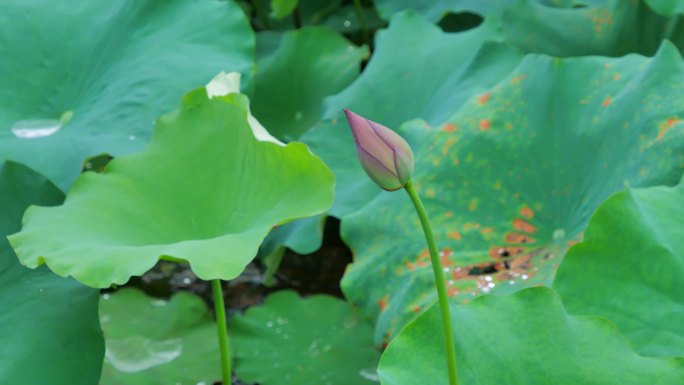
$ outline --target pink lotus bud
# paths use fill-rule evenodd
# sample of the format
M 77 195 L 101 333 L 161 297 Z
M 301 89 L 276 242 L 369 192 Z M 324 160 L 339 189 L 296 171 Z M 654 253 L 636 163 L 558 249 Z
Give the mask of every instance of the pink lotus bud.
M 414 165 L 414 160 L 412 150 L 406 141 L 390 129 L 356 114 L 345 108 L 345 113 L 353 134 L 357 153 L 362 166 L 371 179 L 382 188 L 389 191 L 397 190 L 405 186 L 412 176 Z

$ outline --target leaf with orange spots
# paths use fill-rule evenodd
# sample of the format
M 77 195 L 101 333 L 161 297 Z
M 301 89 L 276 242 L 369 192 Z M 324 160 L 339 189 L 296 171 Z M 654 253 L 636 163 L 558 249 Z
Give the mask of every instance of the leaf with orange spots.
M 473 93 L 469 100 L 448 119 L 433 125 L 415 119 L 398 129 L 414 149 L 416 160 L 414 182 L 432 219 L 439 250 L 451 250 L 445 270 L 449 291 L 457 300 L 468 302 L 484 292 L 508 293 L 530 286 L 551 284 L 557 267 L 571 244 L 580 239 L 591 214 L 610 195 L 627 185 L 642 186 L 676 182 L 684 170 L 684 124 L 673 124 L 665 136 L 658 139 L 660 123 L 676 116 L 684 116 L 684 62 L 674 47 L 667 43 L 653 59 L 634 55 L 616 59 L 597 57 L 559 59 L 536 55 L 527 56 L 516 69 L 489 90 Z M 425 243 L 416 214 L 405 193 L 377 193 L 359 210 L 342 216 L 342 237 L 355 253 L 355 261 L 347 270 L 341 286 L 347 298 L 377 319 L 376 342 L 393 335 L 415 316 L 414 307 L 427 308 L 435 299 L 432 270 L 423 255 Z M 477 99 L 484 92 L 492 96 L 484 107 Z M 376 303 L 387 294 L 390 299 L 383 311 Z M 487 119 L 492 127 L 486 131 L 480 130 L 480 121 Z M 606 95 L 612 95 L 611 106 L 601 106 Z M 337 194 L 350 194 L 354 185 L 349 185 Z M 440 128 L 449 125 L 459 127 L 458 131 L 446 131 Z M 446 155 L 442 148 L 455 137 Z M 353 180 L 361 180 L 367 177 L 360 171 Z M 612 78 L 615 72 L 623 74 L 618 82 Z M 352 153 L 345 162 L 357 162 Z M 361 102 L 365 95 L 360 93 L 356 95 Z M 335 171 L 341 165 L 330 164 Z
M 521 58 L 521 54 L 509 46 L 494 42 L 499 38 L 494 25 L 484 24 L 473 30 L 458 34 L 444 33 L 438 27 L 411 13 L 400 13 L 393 18 L 388 29 L 379 31 L 372 59 L 357 81 L 338 95 L 328 98 L 327 121 L 313 128 L 300 139 L 308 144 L 329 165 L 335 168 L 337 198 L 330 213 L 339 217 L 357 210 L 379 193 L 380 189 L 370 179 L 358 177 L 363 171 L 356 158 L 352 136 L 341 110 L 346 107 L 363 116 L 371 117 L 389 127 L 396 127 L 408 120 L 421 117 L 429 124 L 437 125 L 446 121 L 453 111 L 473 96 L 486 94 L 488 89 L 513 70 Z M 439 151 L 452 155 L 456 137 L 440 144 Z M 458 125 L 448 122 L 440 128 L 446 133 L 458 134 Z

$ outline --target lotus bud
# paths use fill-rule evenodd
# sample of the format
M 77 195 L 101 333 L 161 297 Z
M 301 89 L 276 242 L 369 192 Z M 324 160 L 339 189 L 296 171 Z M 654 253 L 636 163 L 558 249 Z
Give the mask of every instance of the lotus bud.
M 353 134 L 357 153 L 362 166 L 370 178 L 383 189 L 393 191 L 403 188 L 409 181 L 412 175 L 414 167 L 414 158 L 411 148 L 403 138 L 388 128 L 358 115 L 345 108 L 345 113 Z

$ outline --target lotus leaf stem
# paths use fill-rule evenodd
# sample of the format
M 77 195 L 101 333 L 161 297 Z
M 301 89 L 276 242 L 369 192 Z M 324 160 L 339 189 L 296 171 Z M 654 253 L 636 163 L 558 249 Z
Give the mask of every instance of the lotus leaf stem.
M 362 30 L 362 37 L 364 44 L 369 44 L 369 34 L 362 5 L 361 0 L 354 0 L 354 4 L 357 16 L 360 26 Z
M 677 29 L 680 18 L 680 15 L 676 14 L 669 18 L 669 19 L 666 24 L 665 30 L 663 38 L 664 39 L 672 40 L 672 38 L 676 29 Z
M 211 281 L 213 291 L 215 314 L 216 318 L 221 359 L 222 379 L 224 385 L 230 385 L 232 382 L 231 356 L 227 329 L 226 314 L 221 282 L 218 278 Z

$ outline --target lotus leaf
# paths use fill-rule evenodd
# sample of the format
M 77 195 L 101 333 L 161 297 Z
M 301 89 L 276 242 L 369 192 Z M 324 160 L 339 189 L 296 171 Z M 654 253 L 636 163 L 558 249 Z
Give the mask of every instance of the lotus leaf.
M 97 383 L 101 372 L 104 344 L 97 316 L 97 306 L 98 292 L 71 279 L 59 277 L 44 266 L 33 271 L 21 265 L 11 247 L 4 237 L 18 230 L 21 223 L 21 216 L 29 204 L 56 205 L 63 201 L 63 192 L 39 174 L 23 165 L 8 161 L 0 166 L 0 210 L 3 214 L 0 221 L 0 323 L 0 377 L 4 383 L 17 384 L 90 385 Z
M 338 299 L 323 295 L 301 298 L 293 291 L 281 291 L 270 295 L 261 306 L 250 308 L 244 315 L 235 317 L 231 322 L 230 331 L 235 351 L 236 372 L 239 378 L 250 383 L 254 382 L 264 385 L 289 385 L 312 384 L 345 385 L 352 384 L 363 385 L 377 383 L 376 371 L 378 356 L 372 341 L 372 326 L 366 323 L 350 305 Z M 269 362 L 269 370 L 264 370 L 264 359 Z
M 684 290 L 684 238 L 681 233 L 684 222 L 684 183 L 680 184 L 673 188 L 663 186 L 623 191 L 611 197 L 599 208 L 590 221 L 583 242 L 571 248 L 560 268 L 554 286 L 561 294 L 568 310 L 575 314 L 593 314 L 603 316 L 616 323 L 620 329 L 635 345 L 642 355 L 684 357 L 684 299 L 681 294 Z
M 257 141 L 248 120 L 249 112 L 246 97 L 236 93 L 209 98 L 205 89 L 199 89 L 184 97 L 179 110 L 161 117 L 150 145 L 140 153 L 113 159 L 102 174 L 87 172 L 76 181 L 62 206 L 53 208 L 32 207 L 27 210 L 22 231 L 9 238 L 23 264 L 32 267 L 46 263 L 55 273 L 69 275 L 90 286 L 101 287 L 125 283 L 132 275 L 140 275 L 152 268 L 159 259 L 187 262 L 200 279 L 231 279 L 239 275 L 256 254 L 258 247 L 272 226 L 297 218 L 317 214 L 325 210 L 332 201 L 333 176 L 324 164 L 301 143 L 290 143 L 286 147 L 276 143 Z
M 239 71 L 249 75 L 253 63 L 254 35 L 240 7 L 232 1 L 190 0 L 165 1 L 147 0 L 80 1 L 76 0 L 5 0 L 0 3 L 0 152 L 4 158 L 22 162 L 45 175 L 65 191 L 79 174 L 85 158 L 105 153 L 117 156 L 141 150 L 148 141 L 157 116 L 174 108 L 177 101 L 186 92 L 205 83 L 221 70 Z

